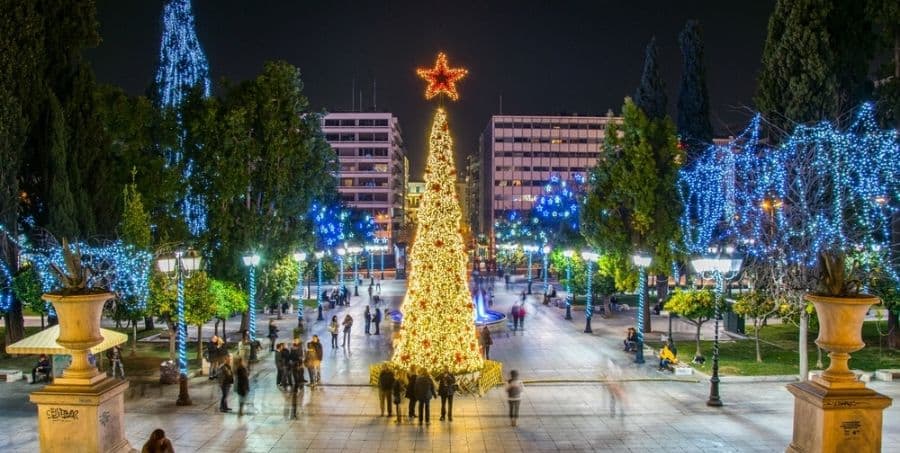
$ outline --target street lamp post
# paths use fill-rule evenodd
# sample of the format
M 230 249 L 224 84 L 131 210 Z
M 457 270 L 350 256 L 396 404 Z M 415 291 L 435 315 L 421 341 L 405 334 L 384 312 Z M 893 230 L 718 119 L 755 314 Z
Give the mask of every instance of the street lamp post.
M 373 271 L 373 249 L 374 245 L 370 245 L 368 246 L 364 246 L 363 248 L 366 254 L 367 258 L 367 274 L 366 278 L 371 280 Z
M 346 291 L 345 279 L 344 270 L 344 258 L 347 252 L 346 248 L 340 247 L 337 250 L 339 261 L 339 293 L 342 298 Z M 349 297 L 347 300 L 349 306 Z
M 380 253 L 380 279 L 384 281 L 385 272 L 384 270 L 385 266 L 384 264 L 385 260 L 385 256 L 388 250 L 388 249 L 387 245 L 382 245 L 379 247 Z
M 157 262 L 158 269 L 165 274 L 175 273 L 176 282 L 176 304 L 177 330 L 176 334 L 179 374 L 179 394 L 175 404 L 179 406 L 192 405 L 188 390 L 187 363 L 186 351 L 187 331 L 185 317 L 185 305 L 184 282 L 185 273 L 189 273 L 199 269 L 201 258 L 190 252 L 186 253 L 180 250 L 170 257 L 160 258 Z
M 644 337 L 643 333 L 644 323 L 644 309 L 646 302 L 646 270 L 651 263 L 652 259 L 649 255 L 641 253 L 637 253 L 632 256 L 633 264 L 639 269 L 638 284 L 638 302 L 637 325 L 637 341 L 635 358 L 634 362 L 640 364 L 646 363 L 643 356 L 643 343 Z
M 710 393 L 707 405 L 713 407 L 719 407 L 723 405 L 719 392 L 719 324 L 720 310 L 724 289 L 724 282 L 738 276 L 742 266 L 742 258 L 734 254 L 734 247 L 725 247 L 724 254 L 717 247 L 712 247 L 708 255 L 692 259 L 692 264 L 696 271 L 701 277 L 710 276 L 715 279 L 715 289 L 714 342 L 712 372 L 710 380 Z
M 522 247 L 524 252 L 527 254 L 527 261 L 528 265 L 527 274 L 527 294 L 532 295 L 533 272 L 532 268 L 533 260 L 533 253 L 537 251 L 538 247 L 534 245 L 523 245 Z
M 565 320 L 572 320 L 571 309 L 573 297 L 571 289 L 571 259 L 574 255 L 574 250 L 566 250 L 562 253 L 566 259 L 566 294 L 567 292 L 566 301 L 566 311 Z
M 249 301 L 248 305 L 249 319 L 249 330 L 248 334 L 251 342 L 251 351 L 250 362 L 256 361 L 256 347 L 252 346 L 256 341 L 256 269 L 259 264 L 261 259 L 257 253 L 243 256 L 243 264 L 248 267 L 249 278 L 248 291 Z
M 541 249 L 542 255 L 543 279 L 544 293 L 547 294 L 549 290 L 548 277 L 549 271 L 548 264 L 549 254 L 551 249 L 548 245 L 544 245 Z
M 585 311 L 586 319 L 586 324 L 584 333 L 592 333 L 591 323 L 593 310 L 592 297 L 592 290 L 593 268 L 594 263 L 598 260 L 599 255 L 593 252 L 588 251 L 584 251 L 580 254 L 586 263 L 587 278 L 586 299 Z
M 323 275 L 322 260 L 325 254 L 325 253 L 321 251 L 315 252 L 315 257 L 317 261 L 317 310 L 318 312 L 317 321 L 321 321 L 324 320 L 323 311 L 322 283 L 323 279 Z
M 359 280 L 358 269 L 358 261 L 362 248 L 358 246 L 350 246 L 346 248 L 348 252 L 351 256 L 353 261 L 354 271 L 353 270 L 354 285 L 354 296 L 359 296 L 358 287 Z
M 298 263 L 298 285 L 300 289 L 298 292 L 297 316 L 298 324 L 298 329 L 303 327 L 304 302 L 302 288 L 303 284 L 303 277 L 304 265 L 308 255 L 304 252 L 298 252 L 293 255 L 294 260 Z

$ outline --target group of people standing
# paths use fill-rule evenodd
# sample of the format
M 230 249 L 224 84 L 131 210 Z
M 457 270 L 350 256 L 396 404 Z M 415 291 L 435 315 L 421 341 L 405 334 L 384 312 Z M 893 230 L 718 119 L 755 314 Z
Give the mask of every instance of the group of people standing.
M 453 397 L 458 389 L 455 376 L 446 370 L 437 376 L 437 385 L 426 370 L 418 370 L 414 367 L 408 372 L 386 366 L 380 371 L 378 380 L 379 400 L 381 411 L 381 416 L 385 416 L 385 407 L 387 411 L 387 416 L 391 418 L 396 411 L 396 423 L 401 424 L 403 419 L 401 408 L 401 403 L 404 396 L 408 399 L 408 407 L 407 416 L 411 422 L 415 419 L 418 405 L 418 417 L 419 425 L 430 424 L 430 402 L 438 396 L 441 396 L 441 412 L 440 421 L 453 421 Z
M 276 369 L 276 386 L 282 390 L 292 389 L 296 392 L 307 382 L 311 388 L 319 385 L 321 381 L 321 364 L 323 357 L 323 348 L 317 335 L 313 335 L 304 348 L 299 338 L 295 338 L 289 346 L 283 342 L 276 346 L 274 357 Z M 308 380 L 304 376 L 304 368 L 307 372 Z

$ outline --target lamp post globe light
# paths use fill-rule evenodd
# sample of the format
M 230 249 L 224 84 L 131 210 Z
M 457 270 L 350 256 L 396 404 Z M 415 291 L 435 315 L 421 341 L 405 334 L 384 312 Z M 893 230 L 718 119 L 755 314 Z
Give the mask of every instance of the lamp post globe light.
M 529 244 L 522 246 L 523 251 L 526 253 L 528 266 L 527 273 L 527 294 L 532 295 L 533 271 L 532 267 L 533 261 L 533 253 L 538 250 L 538 246 Z
M 565 320 L 572 320 L 571 309 L 573 297 L 571 289 L 571 259 L 574 255 L 574 251 L 570 249 L 563 251 L 563 254 L 566 259 L 566 311 Z
M 304 252 L 293 253 L 293 258 L 298 264 L 298 285 L 299 289 L 298 294 L 297 313 L 298 327 L 302 328 L 303 324 L 304 307 L 303 288 L 303 276 L 304 266 L 308 255 Z
M 591 323 L 593 310 L 592 294 L 593 266 L 600 256 L 598 254 L 590 251 L 584 251 L 580 254 L 586 263 L 587 280 L 586 293 L 586 303 L 585 307 L 586 323 L 584 333 L 592 333 Z
M 317 312 L 318 310 L 317 320 L 320 321 L 324 320 L 323 311 L 322 283 L 323 277 L 322 260 L 326 254 L 322 251 L 315 252 L 315 256 L 317 263 Z
M 346 287 L 344 277 L 344 258 L 347 252 L 346 248 L 340 247 L 335 251 L 338 255 L 339 265 L 339 293 L 342 298 L 346 291 Z
M 158 269 L 165 274 L 174 274 L 176 281 L 176 304 L 177 330 L 176 334 L 177 348 L 177 362 L 179 370 L 179 393 L 176 403 L 179 407 L 193 404 L 188 393 L 187 362 L 186 351 L 187 333 L 185 315 L 185 302 L 184 281 L 185 275 L 200 269 L 201 258 L 192 251 L 177 250 L 174 255 L 158 258 L 157 263 Z
M 643 342 L 644 338 L 643 334 L 644 322 L 644 309 L 646 302 L 646 269 L 650 266 L 652 259 L 650 255 L 638 252 L 632 255 L 632 262 L 637 267 L 639 272 L 638 279 L 638 301 L 637 324 L 637 342 L 634 362 L 640 364 L 646 363 L 643 356 Z
M 552 247 L 545 245 L 541 248 L 542 256 L 542 263 L 543 281 L 544 293 L 547 294 L 549 289 L 548 277 L 549 271 L 548 263 L 549 255 Z
M 723 250 L 716 247 L 711 247 L 708 254 L 691 260 L 694 269 L 703 278 L 711 277 L 715 280 L 714 323 L 714 342 L 712 372 L 710 380 L 710 394 L 706 405 L 714 407 L 719 407 L 723 405 L 719 392 L 719 326 L 720 308 L 723 296 L 725 280 L 735 279 L 739 274 L 744 260 L 734 253 L 734 247 L 728 246 Z

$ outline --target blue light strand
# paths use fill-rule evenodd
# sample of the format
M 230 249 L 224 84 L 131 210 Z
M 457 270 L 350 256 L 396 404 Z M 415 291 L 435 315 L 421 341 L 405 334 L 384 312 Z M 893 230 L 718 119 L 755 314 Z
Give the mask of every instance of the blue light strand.
M 256 337 L 256 274 L 255 276 L 256 267 L 254 264 L 249 267 L 249 284 L 248 288 L 249 304 L 249 332 L 250 342 L 255 341 Z
M 637 321 L 637 333 L 636 331 L 638 348 L 643 348 L 644 337 L 643 333 L 644 325 L 644 307 L 646 303 L 646 268 L 642 266 L 638 266 L 638 298 Z
M 593 309 L 592 296 L 593 288 L 592 284 L 594 271 L 593 270 L 594 260 L 590 259 L 586 259 L 587 277 L 586 302 L 585 311 L 586 319 L 590 321 L 592 319 Z
M 181 256 L 178 260 L 177 292 L 176 306 L 177 324 L 177 348 L 179 372 L 183 375 L 187 375 L 187 357 L 186 353 L 187 331 L 185 316 L 185 301 L 184 278 L 183 271 L 181 268 Z
M 303 287 L 303 274 L 305 263 L 302 261 L 298 261 L 298 284 L 300 288 L 297 306 L 297 316 L 298 322 L 303 322 L 304 310 Z

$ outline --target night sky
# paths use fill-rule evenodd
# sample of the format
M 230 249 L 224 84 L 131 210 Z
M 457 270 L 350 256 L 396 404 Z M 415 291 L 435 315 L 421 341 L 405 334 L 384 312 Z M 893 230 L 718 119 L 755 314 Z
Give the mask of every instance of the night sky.
M 461 100 L 448 108 L 458 156 L 476 152 L 478 136 L 492 114 L 498 113 L 501 94 L 503 114 L 604 114 L 611 108 L 619 112 L 624 96 L 632 95 L 639 81 L 645 44 L 655 35 L 660 49 L 660 64 L 666 80 L 670 113 L 674 116 L 682 65 L 676 37 L 687 19 L 700 19 L 703 28 L 713 125 L 721 136 L 741 130 L 749 115 L 768 18 L 775 0 L 731 2 L 713 1 L 589 1 L 440 2 L 420 1 L 403 2 L 194 0 L 197 33 L 209 60 L 214 89 L 222 79 L 241 80 L 257 76 L 266 60 L 283 59 L 299 67 L 313 110 L 343 111 L 350 109 L 353 80 L 366 108 L 373 106 L 373 80 L 377 82 L 377 109 L 392 112 L 399 118 L 409 154 L 413 179 L 421 179 L 433 106 L 423 98 L 424 84 L 413 72 L 417 66 L 431 67 L 438 50 L 446 51 L 451 67 L 468 67 L 469 75 L 459 84 Z M 99 81 L 117 84 L 134 94 L 144 94 L 155 73 L 160 42 L 162 1 L 99 0 L 98 5 L 102 44 L 88 53 Z

